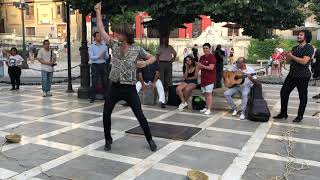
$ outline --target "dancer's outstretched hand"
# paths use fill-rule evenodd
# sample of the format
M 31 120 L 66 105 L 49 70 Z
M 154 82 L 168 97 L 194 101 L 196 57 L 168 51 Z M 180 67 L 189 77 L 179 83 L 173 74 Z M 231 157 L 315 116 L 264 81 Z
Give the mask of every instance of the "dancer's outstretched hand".
M 101 12 L 101 2 L 100 2 L 96 4 L 94 8 L 96 12 Z

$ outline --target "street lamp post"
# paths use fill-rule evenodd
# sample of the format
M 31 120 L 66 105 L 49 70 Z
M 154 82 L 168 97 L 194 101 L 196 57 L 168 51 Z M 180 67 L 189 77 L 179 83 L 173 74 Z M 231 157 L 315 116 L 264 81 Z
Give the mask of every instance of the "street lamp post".
M 80 71 L 81 77 L 81 81 L 80 86 L 78 90 L 78 98 L 83 99 L 88 99 L 89 97 L 90 79 L 90 75 L 88 61 L 88 57 L 87 34 L 86 17 L 86 13 L 83 13 L 82 16 L 82 43 L 81 41 L 82 46 L 80 48 L 81 60 Z
M 68 70 L 68 88 L 66 92 L 68 93 L 72 93 L 74 92 L 72 87 L 71 70 L 71 43 L 70 30 L 71 32 L 70 25 L 70 4 L 68 0 L 65 5 L 66 7 L 66 17 L 67 33 L 67 48 Z
M 23 52 L 27 51 L 26 50 L 25 35 L 25 28 L 24 17 L 25 1 L 26 0 L 20 0 L 21 15 L 22 23 L 22 31 L 23 45 L 22 43 L 23 48 Z

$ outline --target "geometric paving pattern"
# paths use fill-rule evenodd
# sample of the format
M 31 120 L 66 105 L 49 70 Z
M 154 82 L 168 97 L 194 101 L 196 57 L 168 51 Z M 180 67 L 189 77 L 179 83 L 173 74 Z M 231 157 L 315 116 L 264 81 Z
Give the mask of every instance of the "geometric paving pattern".
M 29 179 L 38 180 L 57 179 L 104 180 L 112 179 L 125 180 L 129 179 L 146 180 L 185 180 L 187 170 L 194 169 L 205 172 L 212 179 L 244 180 L 273 179 L 277 176 L 282 176 L 287 162 L 293 160 L 296 167 L 306 163 L 309 168 L 301 171 L 293 171 L 287 178 L 295 180 L 315 180 L 320 178 L 320 117 L 312 117 L 314 113 L 320 109 L 320 104 L 310 98 L 307 107 L 304 120 L 299 124 L 294 124 L 290 121 L 295 117 L 298 107 L 298 95 L 295 90 L 289 100 L 289 119 L 282 121 L 273 121 L 273 119 L 266 123 L 258 123 L 231 117 L 230 111 L 217 110 L 210 116 L 200 115 L 197 111 L 187 110 L 181 113 L 172 106 L 162 110 L 157 106 L 143 106 L 143 111 L 150 122 L 199 128 L 202 130 L 186 141 L 179 141 L 162 138 L 153 138 L 158 146 L 158 151 L 151 152 L 144 137 L 125 133 L 129 129 L 139 125 L 130 108 L 117 105 L 112 115 L 112 135 L 114 140 L 111 151 L 107 152 L 103 151 L 104 139 L 102 119 L 103 101 L 98 101 L 91 105 L 87 100 L 79 100 L 76 94 L 65 94 L 66 86 L 53 86 L 53 90 L 54 96 L 50 98 L 42 98 L 40 86 L 22 87 L 19 92 L 9 92 L 7 86 L 0 86 L 0 141 L 1 145 L 0 162 L 0 179 Z M 279 94 L 281 86 L 277 85 L 263 85 L 265 96 L 273 116 L 280 110 L 280 101 Z M 293 147 L 292 154 L 297 158 L 293 159 L 285 157 L 286 152 L 283 133 L 294 128 L 295 131 L 290 138 Z M 18 144 L 5 144 L 4 136 L 11 132 L 15 132 L 23 135 L 22 143 Z M 309 97 L 319 93 L 319 87 L 309 87 Z

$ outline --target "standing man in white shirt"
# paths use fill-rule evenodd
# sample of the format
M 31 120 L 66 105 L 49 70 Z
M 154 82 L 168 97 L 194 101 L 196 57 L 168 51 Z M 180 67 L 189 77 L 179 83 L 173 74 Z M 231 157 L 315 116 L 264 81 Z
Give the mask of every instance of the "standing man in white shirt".
M 245 59 L 244 57 L 240 57 L 236 62 L 229 70 L 230 71 L 239 71 L 247 75 L 243 84 L 242 85 L 238 85 L 229 89 L 225 91 L 224 95 L 228 103 L 231 107 L 233 111 L 232 116 L 236 116 L 238 112 L 237 107 L 232 98 L 233 95 L 238 92 L 241 94 L 242 102 L 240 106 L 241 113 L 240 118 L 242 120 L 246 119 L 245 114 L 246 108 L 247 106 L 248 98 L 252 85 L 257 82 L 256 81 L 257 78 L 255 74 L 255 70 L 251 67 L 245 64 Z M 227 81 L 227 79 L 224 80 Z
M 56 64 L 56 57 L 52 50 L 50 48 L 50 44 L 49 40 L 44 40 L 43 43 L 43 48 L 40 49 L 37 56 L 38 61 L 41 63 L 41 69 L 42 81 L 42 85 L 43 97 L 52 96 L 51 89 L 52 80 L 53 76 L 54 67 Z
M 89 52 L 91 68 L 92 81 L 91 86 L 91 98 L 90 102 L 93 103 L 95 99 L 96 95 L 96 85 L 100 77 L 102 85 L 103 87 L 104 97 L 106 97 L 107 86 L 108 82 L 108 77 L 110 69 L 109 66 L 109 54 L 107 45 L 103 42 L 101 36 L 99 32 L 95 32 L 93 35 L 94 39 L 93 45 L 92 43 L 89 48 Z

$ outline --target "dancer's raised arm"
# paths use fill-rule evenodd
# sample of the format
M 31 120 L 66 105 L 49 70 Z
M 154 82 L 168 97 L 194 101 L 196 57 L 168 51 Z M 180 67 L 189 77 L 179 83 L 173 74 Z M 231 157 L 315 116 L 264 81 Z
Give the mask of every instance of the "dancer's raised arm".
M 94 8 L 96 13 L 96 18 L 97 28 L 101 36 L 106 43 L 109 43 L 111 39 L 111 38 L 105 30 L 105 28 L 103 24 L 101 12 L 101 2 L 100 2 L 96 4 Z

